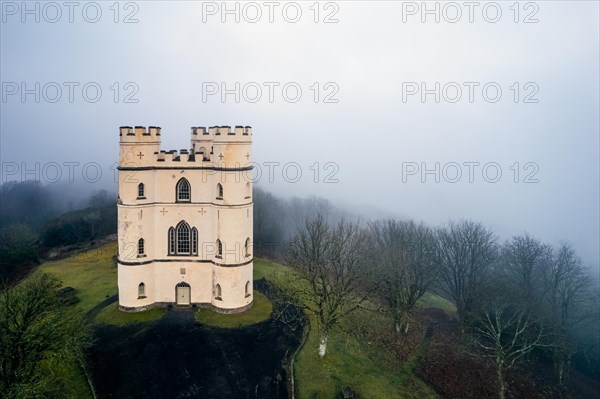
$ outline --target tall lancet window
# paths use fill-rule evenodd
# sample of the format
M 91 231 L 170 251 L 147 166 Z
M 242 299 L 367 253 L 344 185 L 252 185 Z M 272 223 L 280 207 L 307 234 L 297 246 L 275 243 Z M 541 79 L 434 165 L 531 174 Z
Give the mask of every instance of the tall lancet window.
M 218 300 L 222 300 L 222 289 L 220 285 L 221 284 L 216 284 L 215 289 L 215 299 Z
M 190 229 L 189 225 L 185 222 L 180 222 L 177 227 L 176 232 L 177 230 L 177 254 L 190 254 Z
M 145 285 L 143 282 L 138 285 L 138 299 L 145 298 L 146 298 L 145 289 Z
M 176 186 L 176 198 L 178 202 L 189 202 L 191 199 L 191 190 L 190 185 L 187 179 L 183 178 L 178 181 L 178 182 Z

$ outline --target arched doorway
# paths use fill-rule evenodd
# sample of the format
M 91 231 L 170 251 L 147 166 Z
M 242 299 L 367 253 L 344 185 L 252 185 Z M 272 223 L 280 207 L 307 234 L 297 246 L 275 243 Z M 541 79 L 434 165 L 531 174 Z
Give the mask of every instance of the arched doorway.
M 176 304 L 179 305 L 190 305 L 191 301 L 190 300 L 191 295 L 190 294 L 190 285 L 185 282 L 181 282 L 176 285 Z

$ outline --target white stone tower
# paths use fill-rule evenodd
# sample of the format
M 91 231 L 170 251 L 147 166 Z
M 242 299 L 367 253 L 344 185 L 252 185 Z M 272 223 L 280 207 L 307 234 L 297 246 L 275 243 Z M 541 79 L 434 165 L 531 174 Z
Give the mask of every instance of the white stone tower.
M 124 311 L 138 311 L 157 306 L 203 306 L 224 313 L 243 312 L 251 307 L 253 298 L 253 210 L 251 165 L 252 127 L 236 126 L 234 130 L 227 126 L 206 128 L 192 127 L 191 149 L 160 151 L 161 127 L 120 127 L 119 191 L 118 208 L 118 276 L 119 308 Z

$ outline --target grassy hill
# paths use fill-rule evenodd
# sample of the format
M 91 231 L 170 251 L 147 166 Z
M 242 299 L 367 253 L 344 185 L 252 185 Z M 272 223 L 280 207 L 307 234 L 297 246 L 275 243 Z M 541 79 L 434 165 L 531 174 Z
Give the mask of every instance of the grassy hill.
M 325 398 L 333 398 L 345 387 L 352 387 L 361 398 L 438 398 L 437 394 L 399 361 L 380 345 L 360 339 L 347 328 L 335 331 L 330 335 L 327 355 L 322 359 L 317 355 L 318 341 L 316 321 L 311 319 L 311 327 L 307 340 L 297 356 L 295 366 L 295 375 L 300 399 Z M 255 264 L 255 278 L 265 278 L 276 285 L 285 286 L 292 271 L 286 266 L 263 259 L 256 259 Z M 447 301 L 434 295 L 428 295 L 420 305 L 425 306 L 432 304 L 451 310 L 454 306 Z M 344 327 L 350 327 L 347 319 L 343 321 Z
M 337 331 L 330 338 L 330 346 L 326 358 L 320 359 L 317 354 L 316 326 L 312 325 L 307 341 L 298 354 L 295 365 L 295 374 L 300 398 L 333 398 L 342 387 L 349 386 L 356 390 L 361 398 L 436 398 L 436 393 L 382 347 L 358 338 L 353 334 Z M 75 288 L 81 301 L 76 305 L 84 311 L 88 311 L 117 293 L 117 268 L 115 264 L 115 256 L 117 252 L 117 242 L 111 242 L 99 248 L 77 254 L 61 260 L 43 263 L 38 270 L 57 276 L 67 286 Z M 95 323 L 123 324 L 160 318 L 164 311 L 157 310 L 132 314 L 120 313 L 114 303 L 102 310 L 96 317 Z M 285 266 L 262 259 L 255 259 L 254 279 L 264 278 L 277 285 L 290 271 Z M 245 315 L 229 315 L 225 321 L 207 314 L 198 314 L 196 319 L 214 325 L 225 323 L 229 328 L 244 322 Z M 425 299 L 423 306 L 430 304 L 451 309 L 452 305 L 439 297 L 429 296 Z M 267 300 L 257 306 L 263 317 L 270 312 L 270 305 Z M 87 385 L 80 375 L 79 383 Z
M 61 260 L 46 262 L 41 265 L 38 270 L 44 272 L 54 275 L 62 281 L 64 286 L 69 286 L 75 288 L 80 301 L 77 306 L 83 310 L 88 311 L 107 298 L 117 294 L 117 269 L 114 258 L 117 253 L 117 242 L 115 241 L 94 249 L 73 255 Z

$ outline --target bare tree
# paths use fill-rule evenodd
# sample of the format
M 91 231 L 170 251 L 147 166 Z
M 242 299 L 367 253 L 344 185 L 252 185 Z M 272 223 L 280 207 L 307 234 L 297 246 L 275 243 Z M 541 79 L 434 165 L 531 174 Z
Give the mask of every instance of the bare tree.
M 589 298 L 591 281 L 579 258 L 570 244 L 562 243 L 545 270 L 544 278 L 548 320 L 553 333 L 553 356 L 556 378 L 558 385 L 564 385 L 568 378 L 571 359 L 576 350 L 571 339 L 572 330 L 590 317 L 589 309 L 586 309 L 586 302 Z
M 379 221 L 370 225 L 372 258 L 376 263 L 372 279 L 379 294 L 388 304 L 391 310 L 396 331 L 407 333 L 414 308 L 417 302 L 427 291 L 437 278 L 436 241 L 432 230 L 423 224 L 417 224 L 412 221 L 398 221 L 390 219 L 385 221 Z
M 503 245 L 501 253 L 501 267 L 506 276 L 511 283 L 511 287 L 516 295 L 520 298 L 522 303 L 531 308 L 538 306 L 542 298 L 543 272 L 546 265 L 551 261 L 552 251 L 551 247 L 543 244 L 538 240 L 527 235 L 515 236 Z
M 497 246 L 494 234 L 479 223 L 468 220 L 463 220 L 459 222 L 450 222 L 448 226 L 437 231 L 438 245 L 438 253 L 440 265 L 440 288 L 454 300 L 461 323 L 464 323 L 466 317 L 475 307 L 482 295 L 485 279 L 492 265 L 497 257 Z
M 288 286 L 308 314 L 316 318 L 319 330 L 319 356 L 323 357 L 326 352 L 328 338 L 331 331 L 338 324 L 342 318 L 358 308 L 365 301 L 365 293 L 359 288 L 364 280 L 365 269 L 364 252 L 366 234 L 357 224 L 341 221 L 335 225 L 331 226 L 321 214 L 314 219 L 306 222 L 304 230 L 299 230 L 297 234 L 288 244 L 286 253 L 288 264 L 297 272 L 298 280 Z
M 253 197 L 254 205 L 253 210 L 254 232 L 254 250 L 257 255 L 273 258 L 281 254 L 281 249 L 285 236 L 281 221 L 285 212 L 283 209 L 282 201 L 276 197 L 256 186 L 253 189 Z
M 544 331 L 541 324 L 530 319 L 529 311 L 502 304 L 497 304 L 489 310 L 484 311 L 476 331 L 480 334 L 476 342 L 482 350 L 482 356 L 491 358 L 495 364 L 498 386 L 498 399 L 505 399 L 508 386 L 506 379 L 506 373 L 516 364 L 524 360 L 526 356 L 534 349 L 543 345 Z

